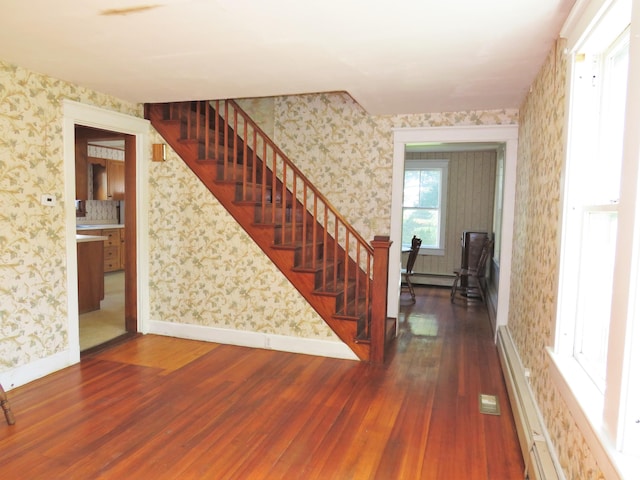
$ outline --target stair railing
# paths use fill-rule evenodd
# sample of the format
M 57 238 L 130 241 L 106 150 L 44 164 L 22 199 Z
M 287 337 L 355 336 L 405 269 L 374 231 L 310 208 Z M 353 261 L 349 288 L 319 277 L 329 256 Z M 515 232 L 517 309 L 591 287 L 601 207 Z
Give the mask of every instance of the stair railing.
M 255 202 L 261 205 L 260 217 L 263 223 L 270 223 L 281 227 L 280 244 L 285 245 L 299 245 L 301 250 L 302 267 L 321 271 L 319 290 L 336 292 L 342 304 L 337 315 L 362 318 L 358 336 L 363 341 L 370 341 L 374 352 L 380 352 L 371 361 L 383 361 L 385 340 L 388 246 L 380 248 L 379 240 L 376 255 L 379 268 L 374 268 L 374 250 L 300 170 L 245 112 L 234 100 L 209 101 L 180 102 L 168 104 L 169 118 L 182 120 L 184 139 L 197 140 L 203 147 L 199 160 L 217 162 L 223 157 L 222 179 L 239 183 L 239 201 Z M 380 278 L 374 279 L 374 272 Z

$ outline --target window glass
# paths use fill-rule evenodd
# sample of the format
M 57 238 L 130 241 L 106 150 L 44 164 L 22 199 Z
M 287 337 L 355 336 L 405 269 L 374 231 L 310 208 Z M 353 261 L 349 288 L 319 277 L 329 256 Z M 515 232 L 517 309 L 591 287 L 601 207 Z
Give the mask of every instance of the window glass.
M 431 248 L 438 249 L 443 248 L 443 226 L 447 169 L 446 162 L 423 160 L 421 161 L 407 161 L 405 167 L 403 203 L 403 217 L 402 240 L 403 249 L 408 249 L 411 244 L 411 240 L 414 235 L 422 239 L 422 248 Z
M 574 344 L 574 355 L 601 392 L 604 392 L 610 314 L 617 228 L 617 212 L 597 211 L 585 211 L 583 222 L 584 229 L 582 241 L 580 245 L 580 271 L 578 277 L 578 284 L 576 318 L 576 328 Z

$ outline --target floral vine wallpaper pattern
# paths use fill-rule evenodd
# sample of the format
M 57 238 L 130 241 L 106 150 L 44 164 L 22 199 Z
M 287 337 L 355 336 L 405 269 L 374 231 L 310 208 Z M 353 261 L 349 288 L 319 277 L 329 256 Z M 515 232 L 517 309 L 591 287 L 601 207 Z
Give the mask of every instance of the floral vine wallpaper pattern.
M 149 212 L 150 236 L 150 316 L 154 320 L 334 341 L 341 341 L 256 245 L 175 153 L 169 148 L 167 162 L 150 164 L 150 208 Z M 164 141 L 153 131 L 151 143 L 160 143 Z
M 7 369 L 49 356 L 66 348 L 67 338 L 67 310 L 62 115 L 62 99 L 66 98 L 136 116 L 141 114 L 141 107 L 123 102 L 100 93 L 95 92 L 0 61 L 0 205 L 0 320 L 0 369 Z M 54 193 L 58 201 L 56 206 L 43 207 L 39 204 L 42 193 Z

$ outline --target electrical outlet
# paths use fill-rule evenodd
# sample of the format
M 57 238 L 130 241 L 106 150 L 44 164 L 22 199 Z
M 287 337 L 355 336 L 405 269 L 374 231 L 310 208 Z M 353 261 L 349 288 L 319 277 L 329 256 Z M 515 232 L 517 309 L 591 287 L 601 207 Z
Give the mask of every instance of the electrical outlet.
M 41 204 L 47 206 L 55 206 L 57 202 L 55 196 L 51 194 L 43 194 L 41 197 Z

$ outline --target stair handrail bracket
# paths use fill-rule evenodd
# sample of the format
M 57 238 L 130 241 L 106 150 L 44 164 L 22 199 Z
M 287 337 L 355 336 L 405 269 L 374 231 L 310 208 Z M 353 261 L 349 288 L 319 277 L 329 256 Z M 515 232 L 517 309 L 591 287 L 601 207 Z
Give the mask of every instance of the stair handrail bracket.
M 377 237 L 369 244 L 304 174 L 234 100 L 212 100 L 145 105 L 145 114 L 163 137 L 303 295 L 340 338 L 363 360 L 383 362 L 386 343 L 386 311 L 389 237 Z M 304 275 L 313 277 L 311 282 L 303 280 Z

